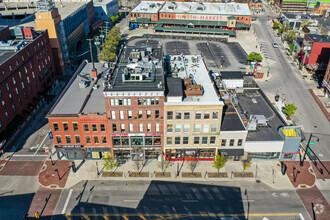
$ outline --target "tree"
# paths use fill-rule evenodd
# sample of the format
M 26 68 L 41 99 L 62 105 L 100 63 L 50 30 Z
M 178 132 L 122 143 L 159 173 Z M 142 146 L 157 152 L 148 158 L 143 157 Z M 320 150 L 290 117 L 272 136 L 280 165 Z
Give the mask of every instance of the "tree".
M 245 156 L 244 157 L 241 162 L 242 162 L 243 168 L 243 173 L 247 168 L 251 167 L 252 163 L 251 159 L 252 161 L 252 159 L 250 155 L 248 154 Z
M 259 62 L 262 61 L 263 58 L 262 58 L 261 54 L 255 52 L 251 52 L 248 56 L 248 58 L 247 56 L 248 61 L 252 62 L 259 61 Z
M 123 13 L 119 12 L 119 17 L 122 17 L 123 15 Z
M 110 17 L 111 21 L 114 23 L 116 21 L 116 17 L 115 16 L 111 16 L 113 17 Z
M 292 103 L 293 104 L 286 105 L 285 108 L 284 112 L 288 115 L 290 116 L 294 115 L 296 110 L 297 110 L 297 107 Z
M 296 37 L 296 32 L 294 31 L 289 31 L 287 32 L 286 32 L 284 37 L 291 43 Z
M 113 158 L 110 152 L 106 152 L 105 155 L 106 156 L 102 158 L 103 162 L 104 162 L 104 166 L 106 170 L 112 170 L 116 167 L 117 167 L 118 164 L 115 158 Z
M 213 163 L 213 167 L 217 169 L 219 175 L 219 170 L 223 167 L 225 166 L 226 161 L 226 157 L 223 155 L 218 155 L 220 154 L 216 155 L 214 160 Z
M 139 160 L 135 160 L 134 162 L 134 166 L 138 173 L 139 172 L 140 174 L 140 169 L 141 169 L 143 165 L 143 161 Z
M 118 46 L 121 39 L 121 35 L 120 30 L 118 27 L 113 27 L 107 35 L 104 43 L 101 47 L 102 47 L 102 51 L 101 51 L 99 56 L 98 59 L 102 61 L 110 62 L 115 60 L 116 58 L 116 54 L 118 51 Z
M 278 29 L 280 27 L 280 23 L 278 22 L 274 22 L 273 27 L 273 29 Z
M 199 161 L 194 157 L 189 157 L 187 158 L 188 164 L 188 166 L 191 171 L 192 175 L 197 166 Z
M 164 174 L 169 165 L 169 161 L 164 160 L 164 158 L 163 157 L 159 163 L 158 162 L 159 169 L 160 167 L 163 173 Z

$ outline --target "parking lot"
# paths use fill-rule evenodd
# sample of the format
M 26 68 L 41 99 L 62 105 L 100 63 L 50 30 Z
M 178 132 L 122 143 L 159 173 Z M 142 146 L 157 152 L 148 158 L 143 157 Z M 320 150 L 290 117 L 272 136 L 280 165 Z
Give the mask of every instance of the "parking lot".
M 217 73 L 219 70 L 234 71 L 245 71 L 245 67 L 247 60 L 247 54 L 239 44 L 235 42 L 226 42 L 226 39 L 217 39 L 217 40 L 210 38 L 197 38 L 197 37 L 186 39 L 179 36 L 164 36 L 146 36 L 144 37 L 135 37 L 130 39 L 127 44 L 130 46 L 134 46 L 138 47 L 147 45 L 154 46 L 162 45 L 164 49 L 164 55 L 177 55 L 181 54 L 186 55 L 192 55 L 201 54 L 204 58 L 206 64 L 209 69 Z

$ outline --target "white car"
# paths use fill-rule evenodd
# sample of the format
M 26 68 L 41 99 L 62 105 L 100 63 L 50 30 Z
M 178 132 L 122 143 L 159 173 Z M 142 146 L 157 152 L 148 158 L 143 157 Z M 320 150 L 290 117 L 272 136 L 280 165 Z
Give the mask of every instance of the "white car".
M 274 42 L 272 45 L 274 48 L 278 48 L 278 43 Z

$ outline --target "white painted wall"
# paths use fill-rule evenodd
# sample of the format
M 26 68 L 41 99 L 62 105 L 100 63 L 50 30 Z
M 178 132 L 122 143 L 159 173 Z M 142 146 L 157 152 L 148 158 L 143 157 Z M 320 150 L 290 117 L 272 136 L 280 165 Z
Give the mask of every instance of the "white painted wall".
M 284 145 L 284 141 L 246 141 L 245 146 L 245 152 L 250 153 L 254 153 L 271 152 L 282 152 L 283 147 Z
M 221 81 L 225 84 L 226 88 L 230 89 L 234 89 L 238 87 L 243 87 L 243 79 L 233 79 L 227 80 L 229 79 L 225 79 Z

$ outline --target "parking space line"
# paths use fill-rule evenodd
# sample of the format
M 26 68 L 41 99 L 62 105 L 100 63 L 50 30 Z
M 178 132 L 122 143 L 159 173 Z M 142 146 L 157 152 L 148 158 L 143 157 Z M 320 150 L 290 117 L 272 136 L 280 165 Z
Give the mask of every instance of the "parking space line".
M 69 193 L 63 208 L 62 213 L 63 214 L 64 214 L 67 207 L 69 201 L 71 197 L 72 193 L 72 191 L 74 190 L 70 189 Z

